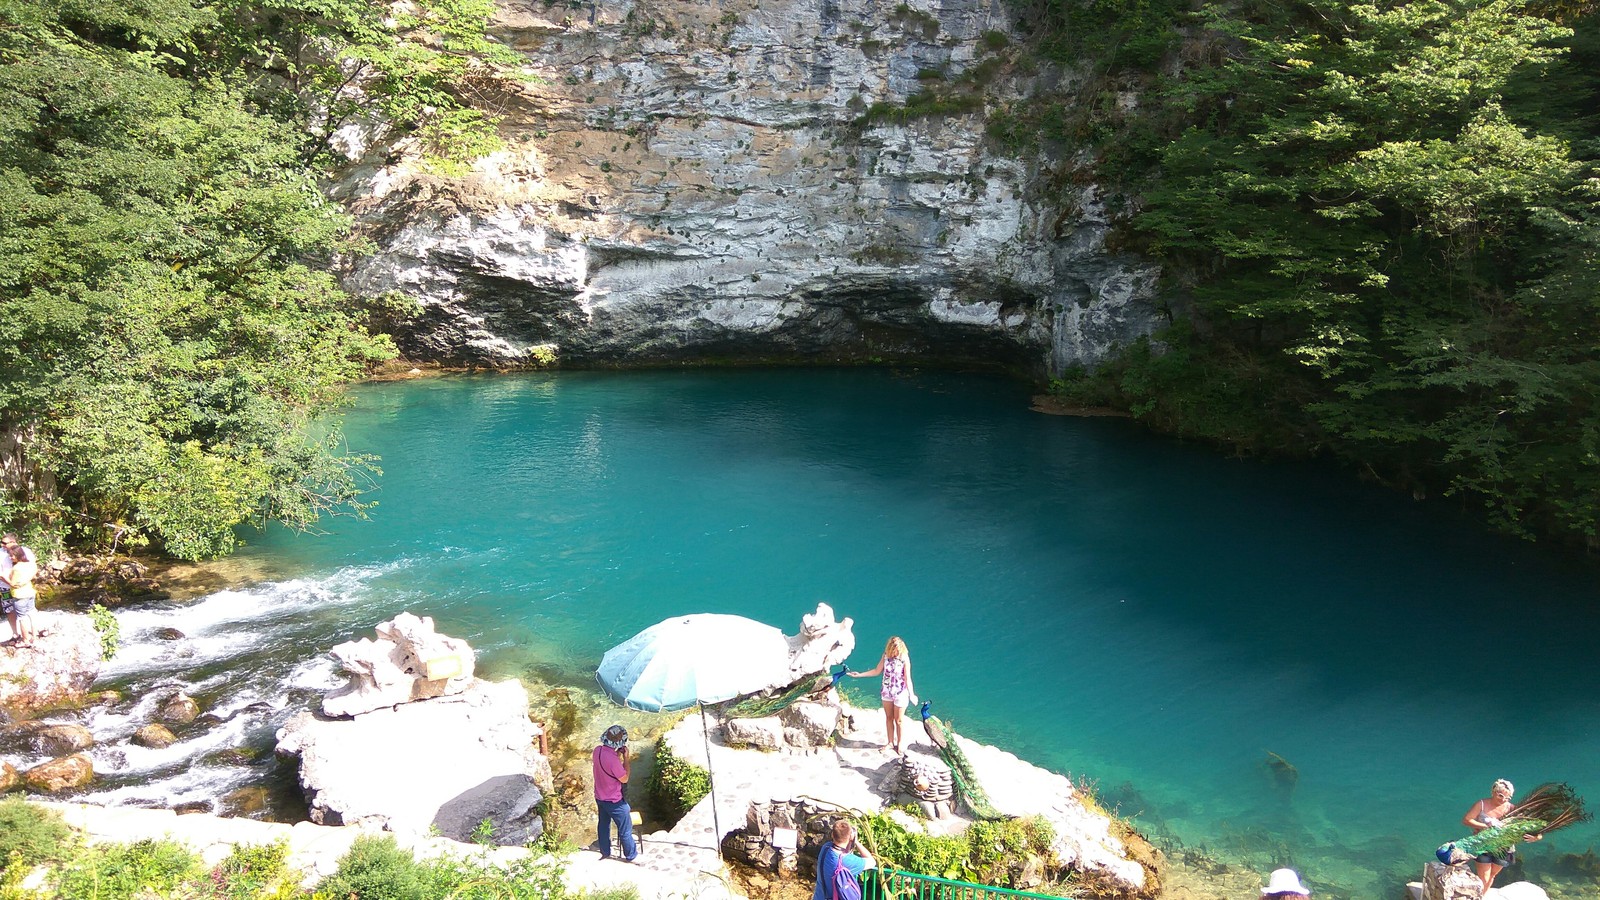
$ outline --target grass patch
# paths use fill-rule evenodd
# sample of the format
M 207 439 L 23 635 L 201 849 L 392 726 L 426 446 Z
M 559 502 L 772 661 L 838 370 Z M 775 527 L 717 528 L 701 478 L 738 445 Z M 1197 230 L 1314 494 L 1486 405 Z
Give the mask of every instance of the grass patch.
M 14 867 L 25 871 L 35 866 L 65 859 L 73 849 L 74 834 L 57 813 L 34 806 L 19 798 L 13 797 L 0 802 L 0 873 Z

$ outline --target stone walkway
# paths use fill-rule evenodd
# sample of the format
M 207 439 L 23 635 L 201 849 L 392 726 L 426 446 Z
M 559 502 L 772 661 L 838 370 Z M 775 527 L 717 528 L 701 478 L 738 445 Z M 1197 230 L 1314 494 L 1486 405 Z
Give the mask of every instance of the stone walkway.
M 856 712 L 854 726 L 831 747 L 796 750 L 765 751 L 727 747 L 716 734 L 717 721 L 708 715 L 710 760 L 708 766 L 707 741 L 698 714 L 689 715 L 665 736 L 676 756 L 712 772 L 713 791 L 670 830 L 645 835 L 646 854 L 640 862 L 657 871 L 685 873 L 716 870 L 720 863 L 713 836 L 718 829 L 723 835 L 743 827 L 752 801 L 810 798 L 848 810 L 871 812 L 881 810 L 891 792 L 880 787 L 897 776 L 896 757 L 882 748 L 884 729 L 881 713 Z M 935 753 L 919 725 L 907 729 L 909 753 Z
M 188 846 L 213 866 L 228 856 L 235 845 L 263 845 L 286 839 L 289 847 L 288 865 L 306 874 L 301 883 L 308 888 L 337 869 L 338 861 L 361 834 L 391 834 L 354 826 L 332 827 L 303 822 L 291 825 L 201 814 L 178 815 L 170 810 L 31 801 L 60 813 L 68 824 L 81 831 L 90 843 L 126 843 L 147 839 L 169 839 Z M 667 866 L 653 868 L 601 859 L 597 853 L 588 850 L 571 853 L 565 859 L 564 881 L 572 890 L 592 890 L 631 884 L 637 886 L 641 900 L 735 900 L 736 896 L 715 869 L 705 872 Z M 398 844 L 421 858 L 484 858 L 502 865 L 528 856 L 532 851 L 515 847 L 483 848 L 442 838 L 395 836 Z
M 664 736 L 675 756 L 712 771 L 717 829 L 722 835 L 743 827 L 752 802 L 809 799 L 848 810 L 876 813 L 895 801 L 899 779 L 896 757 L 883 749 L 885 726 L 881 711 L 848 706 L 833 746 L 772 751 L 730 748 L 721 741 L 715 716 L 707 716 L 709 736 L 703 733 L 699 714 L 688 715 Z M 957 737 L 995 808 L 1012 816 L 1040 815 L 1050 820 L 1056 831 L 1054 851 L 1064 861 L 1111 874 L 1130 885 L 1143 885 L 1144 874 L 1138 863 L 1126 858 L 1123 843 L 1112 835 L 1110 818 L 1084 805 L 1068 778 L 1032 765 L 1008 752 Z M 712 796 L 707 797 L 670 831 L 647 835 L 645 865 L 660 871 L 681 873 L 716 870 L 719 859 L 713 838 Z M 940 759 L 921 722 L 906 719 L 907 756 L 924 756 L 930 761 Z M 931 833 L 952 833 L 965 829 L 970 819 L 950 817 L 923 822 Z

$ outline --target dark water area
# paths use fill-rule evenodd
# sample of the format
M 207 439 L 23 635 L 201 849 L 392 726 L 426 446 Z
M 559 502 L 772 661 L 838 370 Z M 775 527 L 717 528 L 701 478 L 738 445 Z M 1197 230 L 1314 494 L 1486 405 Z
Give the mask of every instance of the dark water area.
M 186 686 L 222 708 L 223 723 L 164 752 L 116 744 L 148 712 L 131 703 L 95 714 L 108 780 L 103 802 L 214 797 L 264 777 L 272 763 L 198 765 L 219 747 L 271 745 L 271 729 L 336 679 L 324 651 L 402 609 L 433 616 L 442 631 L 469 639 L 492 671 L 531 673 L 587 690 L 603 650 L 658 620 L 686 612 L 741 613 L 793 632 L 819 601 L 856 620 L 855 668 L 870 668 L 888 635 L 903 635 L 911 650 L 919 693 L 962 733 L 1094 784 L 1101 797 L 1163 843 L 1262 872 L 1281 864 L 1301 868 L 1321 898 L 1395 897 L 1442 841 L 1462 836 L 1461 815 L 1500 776 L 1526 788 L 1561 779 L 1600 802 L 1600 668 L 1590 662 L 1600 619 L 1600 578 L 1591 563 L 1486 532 L 1448 505 L 1417 503 L 1321 465 L 1240 460 L 1151 435 L 1127 420 L 1051 417 L 1027 411 L 1027 388 L 1006 380 L 950 375 L 811 370 L 563 374 L 447 378 L 359 387 L 345 423 L 351 449 L 384 457 L 371 520 L 327 519 L 318 535 L 256 535 L 244 555 L 276 576 L 184 606 L 148 607 L 119 614 L 131 644 L 107 678 L 136 696 Z M 1600 895 L 1579 865 L 1600 832 L 1583 825 L 1527 849 L 1521 873 L 1561 898 Z M 181 641 L 149 639 L 159 627 L 178 627 Z

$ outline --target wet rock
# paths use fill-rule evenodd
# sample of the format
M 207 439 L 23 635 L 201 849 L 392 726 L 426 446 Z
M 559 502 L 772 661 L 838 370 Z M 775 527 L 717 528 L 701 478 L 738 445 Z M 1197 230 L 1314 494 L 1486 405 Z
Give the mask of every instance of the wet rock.
M 92 780 L 94 775 L 92 761 L 87 754 L 78 753 L 51 760 L 22 772 L 22 779 L 27 786 L 41 792 L 55 793 L 86 785 Z
M 22 782 L 22 778 L 15 766 L 8 762 L 0 765 L 0 793 L 6 793 L 19 787 Z
M 84 706 L 95 706 L 114 705 L 124 699 L 122 694 L 115 690 L 104 690 L 88 694 L 84 700 Z
M 92 747 L 96 743 L 93 734 L 87 727 L 74 724 L 49 724 L 32 731 L 31 738 L 32 745 L 39 753 L 52 756 L 62 756 Z
M 239 766 L 248 765 L 256 760 L 259 755 L 256 751 L 245 748 L 227 748 L 207 754 L 204 758 L 206 762 L 218 765 Z
M 262 786 L 249 786 L 229 792 L 221 799 L 220 814 L 225 816 L 242 817 L 252 817 L 270 809 L 272 797 L 269 789 Z
M 15 710 L 36 710 L 80 704 L 99 673 L 102 660 L 99 636 L 87 615 L 57 611 L 37 613 L 34 618 L 39 635 L 33 648 L 8 647 L 0 648 L 0 705 Z
M 164 725 L 153 723 L 140 727 L 131 740 L 138 745 L 156 749 L 161 749 L 169 746 L 176 741 L 175 735 Z
M 185 725 L 195 721 L 199 714 L 199 706 L 194 700 L 185 694 L 180 692 L 162 702 L 156 713 L 156 718 L 169 724 Z
M 66 562 L 60 569 L 59 579 L 64 583 L 75 584 L 85 584 L 90 582 L 100 574 L 100 566 L 95 560 L 87 558 L 76 558 Z
M 213 809 L 213 803 L 208 800 L 196 800 L 177 804 L 171 807 L 176 814 L 181 815 L 202 813 L 210 813 Z
M 157 629 L 153 632 L 153 636 L 158 640 L 169 641 L 183 640 L 187 637 L 183 632 L 178 629 L 170 627 L 162 627 Z
M 204 729 L 209 729 L 225 723 L 226 720 L 222 717 L 213 713 L 205 713 L 200 715 L 194 720 L 194 724 Z

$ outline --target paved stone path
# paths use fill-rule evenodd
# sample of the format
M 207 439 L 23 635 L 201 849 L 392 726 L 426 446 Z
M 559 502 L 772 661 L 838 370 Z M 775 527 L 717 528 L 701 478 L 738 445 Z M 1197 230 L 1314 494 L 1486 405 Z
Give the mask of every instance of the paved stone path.
M 711 771 L 714 792 L 689 812 L 673 829 L 644 835 L 646 851 L 640 863 L 661 872 L 692 873 L 719 870 L 720 862 L 714 838 L 716 830 L 724 834 L 743 827 L 751 801 L 809 798 L 866 813 L 882 809 L 892 791 L 880 790 L 880 785 L 896 776 L 895 756 L 882 749 L 884 729 L 881 713 L 856 711 L 854 728 L 842 727 L 845 733 L 834 746 L 801 750 L 766 751 L 730 748 L 720 741 L 715 718 L 708 715 L 709 736 L 703 733 L 700 715 L 692 713 L 665 735 L 674 755 Z M 909 753 L 935 753 L 919 725 L 907 729 Z

